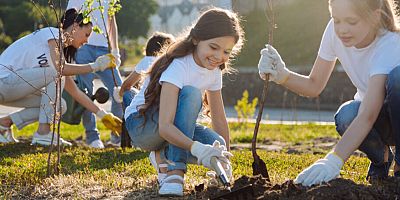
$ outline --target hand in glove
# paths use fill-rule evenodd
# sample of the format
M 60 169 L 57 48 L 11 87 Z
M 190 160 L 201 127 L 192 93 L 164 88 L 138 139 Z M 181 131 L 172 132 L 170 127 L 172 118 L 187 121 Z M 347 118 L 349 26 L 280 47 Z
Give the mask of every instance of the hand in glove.
M 342 167 L 344 163 L 343 159 L 339 157 L 336 153 L 332 152 L 330 152 L 322 159 L 320 159 L 299 174 L 294 181 L 294 183 L 298 184 L 302 184 L 304 186 L 310 186 L 316 184 L 320 184 L 323 182 L 327 182 L 338 177 L 340 174 L 340 170 Z
M 106 128 L 111 130 L 115 132 L 120 134 L 122 131 L 122 123 L 121 119 L 120 119 L 112 114 L 113 113 L 108 113 L 103 110 L 99 110 L 96 114 L 96 116 L 100 118 L 102 122 L 105 126 Z
M 209 171 L 205 174 L 211 179 L 209 181 L 210 185 L 217 185 L 221 182 L 219 180 L 218 182 L 218 177 L 216 172 L 214 171 Z M 224 163 L 222 162 L 221 164 L 223 167 L 227 176 L 229 182 L 230 181 L 231 181 L 233 177 L 232 176 L 232 167 L 230 163 Z
M 213 145 L 203 144 L 199 142 L 195 141 L 194 141 L 191 147 L 191 154 L 195 156 L 198 160 L 198 164 L 200 164 L 210 169 L 215 171 L 211 165 L 211 158 L 213 157 L 217 157 L 217 158 L 221 163 L 222 164 L 226 164 L 230 163 L 229 158 L 233 156 L 230 152 L 220 149 L 222 148 L 219 142 L 220 141 L 214 141 Z
M 121 58 L 120 54 L 119 49 L 112 49 L 111 52 L 112 55 L 114 56 L 115 60 L 116 67 L 120 67 L 121 63 Z
M 106 54 L 101 56 L 100 56 L 96 59 L 94 63 L 89 63 L 93 71 L 103 71 L 108 68 L 114 68 L 116 67 L 116 63 L 115 58 L 112 54 Z
M 281 57 L 275 48 L 268 44 L 267 43 L 266 48 L 265 48 L 260 51 L 261 56 L 258 65 L 259 73 L 260 77 L 264 80 L 266 79 L 266 74 L 270 74 L 269 79 L 269 81 L 273 81 L 278 84 L 281 84 L 286 82 L 289 77 L 290 73 L 288 69 L 286 67 Z
M 229 182 L 230 181 L 232 180 L 232 167 L 230 161 L 230 157 L 233 155 L 231 154 L 230 154 L 226 156 L 228 158 L 227 162 L 221 162 L 221 164 L 227 176 Z M 209 171 L 205 174 L 209 177 L 210 177 L 210 184 L 213 185 L 218 185 L 219 182 L 217 178 L 217 173 L 214 171 Z M 213 147 L 221 150 L 222 151 L 227 151 L 226 146 L 224 145 L 220 145 L 219 141 L 218 143 L 214 143 Z
M 118 103 L 122 103 L 123 99 L 122 100 L 122 96 L 120 96 L 120 93 L 121 87 L 114 87 L 113 92 L 113 99 Z

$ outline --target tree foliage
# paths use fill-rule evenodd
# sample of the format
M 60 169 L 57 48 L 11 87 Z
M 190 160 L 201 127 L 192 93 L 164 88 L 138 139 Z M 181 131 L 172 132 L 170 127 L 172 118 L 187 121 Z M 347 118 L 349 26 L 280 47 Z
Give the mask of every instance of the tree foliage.
M 53 9 L 49 7 L 49 0 L 23 0 L 25 1 L 17 0 L 0 0 L 0 18 L 3 22 L 2 33 L 12 38 L 12 40 L 16 40 L 23 33 L 32 32 L 39 28 L 49 26 L 57 26 L 56 15 Z M 129 39 L 135 39 L 141 36 L 146 36 L 150 26 L 149 17 L 157 11 L 158 6 L 155 0 L 121 0 L 122 9 L 117 13 L 117 21 L 120 35 Z M 65 9 L 68 0 L 53 0 L 54 6 L 55 9 L 58 13 L 61 2 L 61 7 Z M 39 12 L 40 9 L 43 15 Z
M 119 34 L 120 35 L 126 38 L 132 39 L 136 39 L 141 36 L 146 38 L 150 25 L 149 17 L 154 14 L 158 10 L 158 5 L 155 0 L 121 0 L 122 9 L 116 14 Z
M 6 4 L 1 3 L 0 8 L 0 17 L 4 24 L 4 34 L 9 35 L 13 40 L 17 39 L 19 35 L 23 32 L 29 31 L 31 32 L 39 28 L 49 26 L 55 26 L 57 22 L 56 21 L 56 17 L 53 10 L 49 6 L 45 6 L 40 4 L 35 5 L 29 1 L 6 1 Z M 39 11 L 40 10 L 43 14 L 43 16 Z
M 293 0 L 288 3 L 284 3 L 287 1 L 277 1 L 274 11 L 276 16 L 275 21 L 278 27 L 274 31 L 274 45 L 277 49 L 288 66 L 297 65 L 301 65 L 312 66 L 317 54 L 323 31 L 329 20 L 328 1 L 310 0 Z M 268 29 L 267 25 L 266 11 L 261 9 L 249 13 L 243 16 L 243 24 L 245 32 L 246 41 L 241 53 L 234 64 L 241 66 L 256 66 L 258 62 L 260 49 L 264 48 L 264 44 L 268 43 Z

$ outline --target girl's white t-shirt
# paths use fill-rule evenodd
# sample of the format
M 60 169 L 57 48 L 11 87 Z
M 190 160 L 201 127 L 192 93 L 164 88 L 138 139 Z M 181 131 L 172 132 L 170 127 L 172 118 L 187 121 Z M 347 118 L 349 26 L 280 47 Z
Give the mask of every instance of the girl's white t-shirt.
M 10 73 L 14 73 L 9 70 L 15 71 L 23 69 L 35 68 L 40 67 L 54 67 L 50 54 L 50 48 L 47 42 L 52 39 L 59 39 L 59 29 L 51 27 L 47 27 L 38 30 L 26 36 L 19 39 L 10 45 L 0 56 L 0 78 L 7 77 Z
M 182 57 L 174 59 L 172 63 L 169 66 L 162 74 L 159 81 L 160 83 L 167 82 L 172 84 L 176 86 L 181 89 L 185 86 L 192 86 L 198 88 L 203 94 L 206 90 L 209 91 L 216 91 L 222 89 L 222 71 L 218 68 L 213 70 L 209 70 L 198 65 L 195 62 L 192 54 Z M 146 78 L 139 92 L 134 98 L 131 103 L 126 109 L 125 114 L 125 119 L 127 119 L 132 113 L 136 112 L 138 107 L 139 107 L 145 103 L 144 93 L 147 88 L 149 81 L 149 77 Z
M 334 31 L 334 25 L 333 20 L 330 20 L 323 35 L 318 54 L 322 59 L 329 61 L 334 61 L 338 59 L 355 87 L 357 88 L 357 92 L 354 97 L 355 100 L 362 101 L 367 90 L 368 82 L 369 78 L 378 74 L 387 74 L 394 68 L 400 65 L 400 35 L 397 33 L 387 31 L 377 36 L 375 40 L 368 46 L 364 48 L 349 47 L 345 47 Z

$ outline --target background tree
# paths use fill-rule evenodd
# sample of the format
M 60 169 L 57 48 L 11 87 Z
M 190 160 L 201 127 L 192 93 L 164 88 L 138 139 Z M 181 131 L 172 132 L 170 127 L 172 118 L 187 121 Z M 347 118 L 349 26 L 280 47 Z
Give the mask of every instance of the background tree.
M 311 67 L 317 55 L 321 38 L 324 30 L 330 18 L 328 10 L 328 0 L 300 0 L 284 1 L 274 0 L 277 2 L 275 8 L 277 29 L 274 32 L 274 45 L 279 51 L 288 66 L 294 65 Z M 246 41 L 242 50 L 235 63 L 238 66 L 257 66 L 260 55 L 259 53 L 268 40 L 268 32 L 266 14 L 262 8 L 243 15 L 243 23 Z
M 0 4 L 0 17 L 4 24 L 3 32 L 14 40 L 18 39 L 18 36 L 22 33 L 27 31 L 31 32 L 39 28 L 43 27 L 48 26 L 39 12 L 38 7 L 43 13 L 44 17 L 52 27 L 56 25 L 56 17 L 53 11 L 47 6 L 38 3 L 36 8 L 32 2 L 28 1 L 19 1 L 7 0 L 3 0 Z
M 131 39 L 136 39 L 140 37 L 147 37 L 147 34 L 150 27 L 150 23 L 149 18 L 151 15 L 155 14 L 158 8 L 158 5 L 155 0 L 121 0 L 122 9 L 116 15 L 117 19 L 118 29 L 119 35 L 124 38 Z
M 3 23 L 0 17 L 0 52 L 2 52 L 6 47 L 12 43 L 12 41 L 11 37 L 7 36 L 4 32 L 4 28 Z

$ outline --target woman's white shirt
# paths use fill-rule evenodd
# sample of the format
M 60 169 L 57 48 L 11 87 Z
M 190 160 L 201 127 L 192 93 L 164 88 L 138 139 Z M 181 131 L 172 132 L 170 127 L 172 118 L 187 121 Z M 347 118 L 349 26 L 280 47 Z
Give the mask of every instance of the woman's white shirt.
M 47 67 L 51 66 L 54 67 L 50 54 L 50 49 L 48 41 L 52 39 L 59 39 L 59 29 L 51 27 L 47 27 L 38 30 L 24 37 L 19 39 L 10 45 L 0 56 L 0 78 L 8 76 L 12 71 L 16 71 L 26 69 L 40 67 Z

